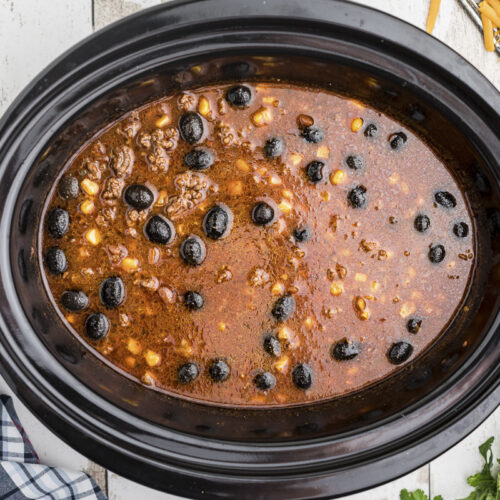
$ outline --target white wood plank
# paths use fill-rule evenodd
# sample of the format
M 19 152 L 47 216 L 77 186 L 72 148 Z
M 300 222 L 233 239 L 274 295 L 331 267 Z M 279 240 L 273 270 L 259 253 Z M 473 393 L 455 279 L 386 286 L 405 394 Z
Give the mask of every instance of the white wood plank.
M 25 85 L 50 62 L 68 48 L 92 32 L 92 7 L 91 0 L 42 0 L 0 0 L 0 116 L 7 106 Z
M 500 458 L 500 407 L 479 427 L 456 446 L 430 464 L 430 480 L 432 496 L 440 494 L 446 499 L 466 498 L 471 490 L 466 481 L 467 477 L 480 471 L 483 465 L 483 461 L 477 448 L 490 437 L 494 436 L 493 450 L 495 458 Z M 497 465 L 494 470 L 499 470 Z
M 110 472 L 108 472 L 108 492 L 109 500 L 135 500 L 139 499 L 150 500 L 181 500 L 181 497 L 161 492 L 141 485 Z

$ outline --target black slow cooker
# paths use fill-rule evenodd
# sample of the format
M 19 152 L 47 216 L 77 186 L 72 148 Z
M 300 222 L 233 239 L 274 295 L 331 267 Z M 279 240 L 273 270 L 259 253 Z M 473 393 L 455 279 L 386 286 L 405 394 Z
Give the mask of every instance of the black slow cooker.
M 456 53 L 417 28 L 377 11 L 341 0 L 198 0 L 169 2 L 113 24 L 75 46 L 34 79 L 10 107 L 0 122 L 0 369 L 14 391 L 47 426 L 77 450 L 111 470 L 152 487 L 193 498 L 331 498 L 371 487 L 413 470 L 457 443 L 499 405 L 500 311 L 500 93 Z M 103 124 L 140 105 L 177 90 L 223 81 L 279 80 L 320 86 L 366 102 L 406 124 L 448 159 L 465 191 L 475 217 L 477 262 L 464 308 L 432 347 L 392 376 L 347 396 L 300 406 L 270 409 L 234 408 L 185 400 L 144 386 L 119 373 L 68 331 L 51 305 L 40 274 L 39 215 L 48 192 L 68 158 Z M 189 71 L 194 64 L 202 70 Z

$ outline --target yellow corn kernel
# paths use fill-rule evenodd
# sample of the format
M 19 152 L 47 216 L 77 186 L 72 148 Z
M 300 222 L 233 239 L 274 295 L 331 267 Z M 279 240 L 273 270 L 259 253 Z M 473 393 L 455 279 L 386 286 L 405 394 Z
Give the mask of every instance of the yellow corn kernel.
M 399 314 L 402 318 L 406 318 L 407 317 L 416 311 L 416 307 L 414 303 L 412 302 L 406 302 L 404 303 L 403 303 L 400 309 Z
M 230 195 L 235 196 L 241 195 L 243 191 L 243 183 L 240 181 L 231 181 L 228 185 L 228 191 Z
M 330 200 L 330 193 L 326 191 L 322 192 L 321 192 L 320 196 L 322 200 L 326 202 Z
M 295 166 L 299 164 L 300 163 L 302 159 L 302 155 L 298 153 L 293 153 L 292 155 L 291 153 L 289 160 L 291 164 Z
M 373 281 L 371 284 L 371 290 L 375 292 L 379 289 L 380 285 L 377 281 Z
M 181 344 L 177 351 L 186 356 L 190 356 L 192 354 L 193 350 L 191 345 L 186 339 L 182 339 L 180 344 Z
M 198 106 L 198 110 L 201 115 L 206 116 L 210 113 L 210 104 L 207 98 L 203 96 L 201 96 L 199 100 Z
M 158 366 L 161 362 L 161 358 L 159 354 L 153 351 L 148 349 L 145 353 L 144 356 L 147 363 L 150 367 Z
M 316 154 L 318 158 L 328 158 L 330 153 L 330 151 L 328 147 L 323 145 L 324 146 L 320 146 L 317 150 L 317 152 Z
M 79 251 L 79 255 L 82 259 L 83 258 L 89 257 L 90 254 L 87 248 L 83 247 L 80 247 Z
M 269 183 L 273 185 L 281 185 L 281 180 L 278 176 L 274 175 L 271 175 L 269 178 Z
M 130 338 L 127 343 L 127 348 L 131 353 L 136 355 L 140 353 L 142 349 L 140 344 L 136 339 L 132 338 Z
M 133 257 L 126 257 L 121 261 L 121 266 L 124 271 L 130 272 L 135 271 L 137 270 L 139 266 L 139 260 Z
M 263 126 L 271 122 L 272 120 L 272 114 L 270 109 L 266 107 L 262 107 L 254 113 L 252 114 L 251 119 L 253 124 L 257 127 Z
M 270 96 L 267 96 L 262 98 L 262 102 L 266 104 L 270 104 L 275 105 L 276 99 L 274 97 Z
M 314 321 L 312 317 L 309 316 L 305 318 L 304 322 L 304 326 L 309 329 L 312 329 L 314 325 Z
M 66 317 L 66 319 L 70 324 L 74 323 L 76 319 L 75 315 L 71 314 L 68 314 Z
M 292 206 L 290 202 L 286 200 L 282 200 L 278 206 L 281 211 L 285 214 L 289 214 L 291 212 L 292 208 Z
M 277 336 L 279 340 L 285 341 L 289 341 L 293 337 L 293 333 L 288 327 L 284 326 L 282 326 L 278 331 Z
M 170 123 L 170 119 L 169 115 L 165 114 L 160 117 L 160 118 L 156 120 L 155 125 L 157 128 L 161 128 L 169 124 Z
M 366 310 L 362 312 L 357 316 L 363 321 L 368 320 L 369 318 L 369 312 L 370 311 Z
M 283 284 L 279 282 L 277 282 L 272 286 L 271 291 L 272 295 L 281 295 L 284 291 L 285 288 Z
M 146 371 L 141 378 L 141 381 L 146 385 L 151 386 L 155 386 L 156 382 L 156 380 L 154 376 L 151 372 L 147 371 Z
M 282 372 L 287 368 L 289 360 L 288 356 L 282 356 L 281 358 L 277 360 L 274 364 L 274 368 L 279 371 Z
M 367 279 L 367 275 L 363 273 L 356 273 L 355 276 L 355 280 L 359 282 L 365 282 Z
M 358 311 L 364 311 L 366 308 L 366 302 L 363 297 L 358 296 L 355 300 L 355 306 Z
M 354 118 L 351 123 L 351 131 L 353 132 L 357 132 L 362 128 L 363 124 L 363 119 L 358 117 L 359 118 Z
M 202 66 L 198 65 L 197 65 L 190 67 L 190 71 L 191 71 L 196 74 L 200 74 L 201 73 L 203 69 Z
M 218 326 L 219 331 L 224 331 L 228 328 L 227 327 L 226 323 L 222 322 L 220 322 Z
M 282 194 L 285 198 L 290 199 L 294 198 L 293 197 L 293 193 L 289 190 L 285 189 L 282 192 Z
M 343 284 L 339 282 L 335 282 L 331 284 L 330 291 L 331 295 L 336 296 L 338 296 L 342 294 L 344 290 Z
M 126 365 L 130 368 L 134 368 L 136 364 L 136 362 L 135 358 L 131 356 L 127 356 L 124 360 Z
M 95 246 L 99 244 L 102 238 L 100 232 L 96 229 L 91 229 L 86 233 L 85 237 L 89 243 L 90 243 Z
M 156 206 L 160 207 L 165 206 L 168 200 L 168 194 L 166 190 L 165 189 L 161 189 L 158 194 L 158 198 L 155 204 Z
M 97 194 L 99 190 L 99 185 L 93 181 L 87 178 L 86 178 L 81 181 L 81 187 L 84 192 L 92 196 Z
M 243 159 L 239 159 L 237 160 L 236 161 L 236 166 L 240 171 L 245 172 L 245 173 L 250 172 L 251 168 L 249 164 L 244 160 Z
M 87 215 L 91 214 L 94 210 L 95 207 L 93 201 L 88 199 L 86 200 L 85 200 L 80 204 L 80 208 L 81 212 Z
M 331 174 L 330 175 L 330 181 L 333 185 L 337 185 L 343 183 L 346 177 L 346 175 L 344 171 L 340 170 L 337 170 Z

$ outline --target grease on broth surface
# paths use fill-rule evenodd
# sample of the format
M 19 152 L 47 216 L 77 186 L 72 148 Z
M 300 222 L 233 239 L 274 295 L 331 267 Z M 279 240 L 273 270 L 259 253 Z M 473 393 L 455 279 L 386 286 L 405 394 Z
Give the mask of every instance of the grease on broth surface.
M 316 89 L 264 83 L 204 88 L 167 97 L 129 113 L 90 141 L 68 166 L 48 202 L 42 248 L 50 291 L 70 326 L 109 361 L 147 385 L 197 399 L 226 404 L 277 405 L 324 399 L 350 392 L 387 375 L 422 352 L 443 331 L 463 299 L 474 259 L 473 226 L 464 197 L 449 171 L 429 147 L 399 123 L 355 101 Z

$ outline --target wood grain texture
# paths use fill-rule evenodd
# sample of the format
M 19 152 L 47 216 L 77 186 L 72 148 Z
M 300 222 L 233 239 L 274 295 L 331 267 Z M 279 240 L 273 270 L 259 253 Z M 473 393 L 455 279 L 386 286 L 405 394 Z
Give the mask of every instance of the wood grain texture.
M 160 0 L 80 0 L 0 0 L 0 116 L 15 96 L 40 70 L 69 47 L 89 34 L 93 28 L 98 29 L 138 10 L 158 4 Z M 493 434 L 498 437 L 494 447 L 496 456 L 500 456 L 500 408 L 473 433 L 438 459 L 412 473 L 385 485 L 359 494 L 348 496 L 343 500 L 398 500 L 401 488 L 415 489 L 419 488 L 432 495 L 441 494 L 447 500 L 466 496 L 469 491 L 465 478 L 479 469 L 482 464 L 476 447 Z M 173 500 L 179 497 L 152 490 L 103 469 L 72 449 L 44 427 L 14 395 L 17 412 L 43 463 L 87 471 L 96 479 L 112 500 Z M 485 51 L 482 44 L 482 36 L 460 7 L 457 0 L 443 0 L 434 32 L 435 36 L 452 47 L 482 72 L 500 89 L 500 64 L 496 55 Z M 392 14 L 420 28 L 424 29 L 429 0 L 353 0 Z M 12 394 L 4 380 L 0 378 L 0 393 Z

